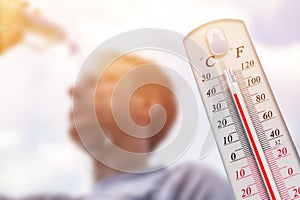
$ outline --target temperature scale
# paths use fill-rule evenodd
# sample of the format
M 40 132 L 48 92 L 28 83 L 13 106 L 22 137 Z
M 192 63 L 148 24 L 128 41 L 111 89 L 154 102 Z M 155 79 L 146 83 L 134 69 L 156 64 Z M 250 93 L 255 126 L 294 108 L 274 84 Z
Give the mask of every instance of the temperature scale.
M 224 164 L 225 168 L 236 198 L 241 199 L 300 199 L 300 166 L 299 157 L 264 72 L 244 23 L 239 20 L 226 19 L 208 23 L 197 28 L 186 37 L 184 43 L 199 90 Z M 198 51 L 193 42 L 201 47 L 206 53 Z

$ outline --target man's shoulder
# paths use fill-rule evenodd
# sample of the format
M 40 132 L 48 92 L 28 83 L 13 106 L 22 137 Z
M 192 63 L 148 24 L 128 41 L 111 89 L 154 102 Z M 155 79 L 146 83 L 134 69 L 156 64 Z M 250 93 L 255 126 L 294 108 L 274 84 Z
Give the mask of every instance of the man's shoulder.
M 228 183 L 226 179 L 207 166 L 194 162 L 190 162 L 181 164 L 168 170 L 168 174 L 164 181 L 165 191 L 168 191 L 173 194 L 172 199 L 227 199 L 234 199 L 230 188 Z M 219 188 L 218 192 L 214 192 L 214 188 Z
M 178 165 L 174 167 L 169 170 L 170 173 L 180 174 L 183 176 L 187 176 L 192 175 L 197 177 L 198 178 L 203 177 L 201 178 L 215 176 L 219 178 L 220 178 L 220 175 L 216 172 L 210 168 L 210 167 L 197 162 L 187 162 Z

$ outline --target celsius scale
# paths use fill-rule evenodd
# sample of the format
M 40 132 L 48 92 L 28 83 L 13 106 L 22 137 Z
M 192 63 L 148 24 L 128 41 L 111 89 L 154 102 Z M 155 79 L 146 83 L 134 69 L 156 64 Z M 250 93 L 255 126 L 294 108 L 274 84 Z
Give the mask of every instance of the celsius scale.
M 208 23 L 197 28 L 186 37 L 184 44 L 190 61 L 194 76 L 206 110 L 225 168 L 236 198 L 241 199 L 300 199 L 300 167 L 299 156 L 296 150 L 291 137 L 275 99 L 272 91 L 243 21 L 237 20 L 225 19 Z M 203 49 L 205 53 L 197 51 L 191 43 L 195 43 Z

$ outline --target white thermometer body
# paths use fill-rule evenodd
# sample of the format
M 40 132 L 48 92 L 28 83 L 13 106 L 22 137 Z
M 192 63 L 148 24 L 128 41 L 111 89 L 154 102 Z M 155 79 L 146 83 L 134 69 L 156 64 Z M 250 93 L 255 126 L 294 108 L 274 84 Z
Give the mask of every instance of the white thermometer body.
M 217 144 L 229 179 L 237 199 L 300 199 L 300 166 L 299 157 L 264 72 L 244 23 L 238 20 L 219 20 L 200 26 L 189 34 L 184 42 L 191 65 Z M 196 50 L 193 43 L 198 45 L 208 54 Z

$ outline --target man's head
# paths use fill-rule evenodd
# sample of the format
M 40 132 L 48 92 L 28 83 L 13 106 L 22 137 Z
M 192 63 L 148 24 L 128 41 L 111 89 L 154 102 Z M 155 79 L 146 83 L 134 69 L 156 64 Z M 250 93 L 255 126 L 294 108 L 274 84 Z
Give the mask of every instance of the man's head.
M 117 146 L 127 151 L 138 153 L 143 153 L 153 151 L 161 141 L 165 138 L 176 118 L 177 108 L 175 95 L 167 88 L 163 85 L 151 83 L 139 87 L 139 80 L 153 77 L 161 82 L 168 83 L 167 85 L 171 85 L 169 79 L 157 65 L 154 66 L 153 62 L 134 55 L 125 55 L 114 60 L 106 69 L 102 74 L 101 77 L 97 77 L 98 84 L 95 93 L 95 109 L 97 118 L 100 125 L 109 139 Z M 118 109 L 113 113 L 113 107 L 112 98 L 119 83 L 125 88 L 134 86 L 137 88 L 131 95 L 127 104 L 131 118 L 136 125 L 141 126 L 147 126 L 151 121 L 149 114 L 149 111 L 152 106 L 156 104 L 161 105 L 165 110 L 167 117 L 163 127 L 155 134 L 151 137 L 145 138 L 139 137 L 138 132 L 136 137 L 126 133 L 116 122 L 115 116 L 123 114 Z M 141 70 L 134 76 L 132 76 L 124 82 L 119 81 L 135 70 L 144 67 L 145 65 L 150 66 L 151 70 L 146 72 Z M 74 125 L 70 132 L 73 139 L 80 143 L 79 137 Z M 159 114 L 152 116 L 152 121 L 155 121 L 155 118 L 160 118 Z M 123 102 L 123 98 L 116 100 L 116 102 Z M 123 93 L 117 96 L 122 97 Z M 121 90 L 121 93 L 126 92 Z M 84 96 L 79 98 L 85 98 Z M 149 130 L 150 132 L 155 130 Z M 125 96 L 129 94 L 124 94 Z M 126 100 L 124 96 L 124 101 Z

